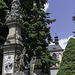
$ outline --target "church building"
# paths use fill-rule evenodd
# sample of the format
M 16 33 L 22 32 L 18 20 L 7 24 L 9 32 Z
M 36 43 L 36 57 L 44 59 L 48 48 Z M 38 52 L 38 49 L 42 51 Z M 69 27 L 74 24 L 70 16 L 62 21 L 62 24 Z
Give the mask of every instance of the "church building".
M 50 52 L 50 56 L 54 57 L 53 58 L 58 60 L 59 62 L 59 64 L 56 63 L 56 65 L 54 65 L 50 68 L 51 74 L 52 75 L 56 75 L 60 66 L 60 65 L 62 58 L 64 50 L 64 48 L 63 50 L 59 44 L 58 40 L 58 36 L 56 34 L 54 38 L 55 38 L 55 43 L 54 44 L 50 44 L 48 47 L 48 49 Z

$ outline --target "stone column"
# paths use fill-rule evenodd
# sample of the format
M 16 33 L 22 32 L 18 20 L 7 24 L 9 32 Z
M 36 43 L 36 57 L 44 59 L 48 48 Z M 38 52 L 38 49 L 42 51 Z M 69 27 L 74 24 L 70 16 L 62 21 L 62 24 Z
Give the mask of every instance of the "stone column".
M 23 58 L 25 51 L 23 54 L 23 46 L 24 48 L 22 41 L 21 33 L 21 29 L 25 27 L 23 27 L 23 22 L 22 15 L 18 12 L 20 12 L 20 1 L 18 0 L 13 0 L 12 2 L 11 11 L 9 11 L 11 12 L 7 11 L 6 20 L 6 25 L 7 25 L 9 29 L 9 33 L 7 37 L 7 40 L 2 48 L 3 50 L 3 62 L 2 75 L 15 75 L 16 72 L 16 74 L 20 71 L 19 67 L 22 65 L 25 66 L 22 64 L 20 64 L 20 61 L 24 59 Z

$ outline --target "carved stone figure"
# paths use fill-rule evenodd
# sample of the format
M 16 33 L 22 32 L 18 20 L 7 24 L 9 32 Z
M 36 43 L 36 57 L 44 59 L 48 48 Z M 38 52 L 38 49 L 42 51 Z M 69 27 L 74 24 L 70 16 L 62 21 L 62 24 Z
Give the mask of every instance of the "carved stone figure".
M 6 22 L 13 21 L 17 21 L 18 20 L 22 22 L 23 24 L 23 17 L 22 19 L 23 16 L 19 13 L 20 11 L 20 1 L 18 0 L 13 0 L 11 8 L 11 11 L 9 12 L 7 12 L 6 18 Z
M 16 72 L 24 71 L 23 70 L 23 69 L 25 66 L 24 60 L 24 56 L 26 52 L 25 46 L 22 52 L 19 56 L 16 56 L 15 60 L 15 64 Z
M 8 55 L 4 57 L 5 61 L 4 59 L 5 62 L 4 67 L 5 65 L 4 70 L 6 73 L 12 72 L 13 66 L 13 62 L 14 56 L 12 55 Z
M 34 73 L 35 63 L 36 61 L 36 57 L 33 57 L 30 62 L 30 75 L 37 75 Z

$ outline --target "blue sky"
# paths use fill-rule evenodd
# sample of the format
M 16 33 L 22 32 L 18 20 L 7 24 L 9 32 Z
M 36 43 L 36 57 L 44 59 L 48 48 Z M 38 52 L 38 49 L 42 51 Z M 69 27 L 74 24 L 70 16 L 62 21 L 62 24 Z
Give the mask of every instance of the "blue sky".
M 57 19 L 55 20 L 57 21 L 50 25 L 52 26 L 50 31 L 51 33 L 52 39 L 55 35 L 55 31 L 59 37 L 59 43 L 61 39 L 64 45 L 66 41 L 67 42 L 69 38 L 70 37 L 75 34 L 71 33 L 75 30 L 75 24 L 73 20 L 72 22 L 72 16 L 74 16 L 75 14 L 74 15 L 75 9 L 75 0 L 48 0 L 48 3 L 46 5 L 46 10 L 44 11 L 51 13 L 50 15 L 50 19 Z

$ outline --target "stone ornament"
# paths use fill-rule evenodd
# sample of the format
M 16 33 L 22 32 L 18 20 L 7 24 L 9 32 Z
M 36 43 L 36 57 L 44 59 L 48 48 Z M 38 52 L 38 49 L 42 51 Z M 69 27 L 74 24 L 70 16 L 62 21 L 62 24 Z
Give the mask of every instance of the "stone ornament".
M 5 61 L 4 68 L 4 73 L 12 73 L 13 71 L 14 64 L 13 63 L 14 59 L 14 55 L 6 55 L 8 56 L 4 56 L 4 63 Z

